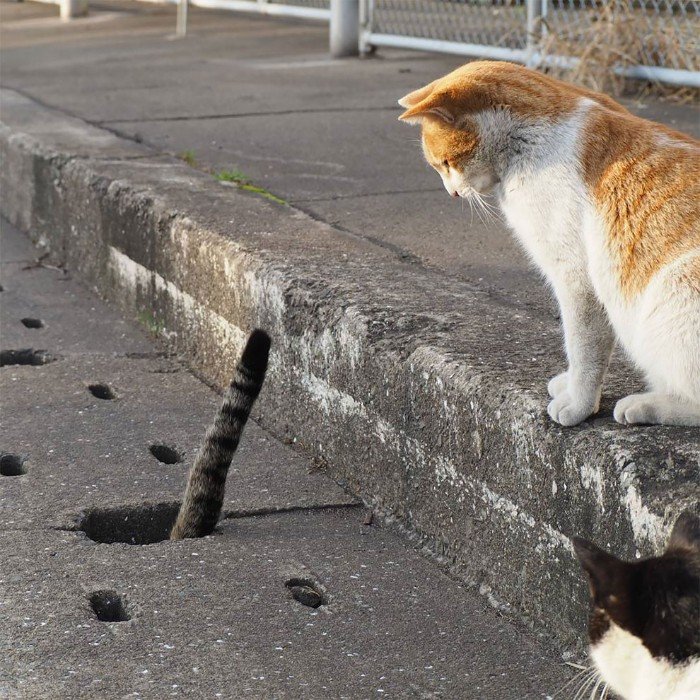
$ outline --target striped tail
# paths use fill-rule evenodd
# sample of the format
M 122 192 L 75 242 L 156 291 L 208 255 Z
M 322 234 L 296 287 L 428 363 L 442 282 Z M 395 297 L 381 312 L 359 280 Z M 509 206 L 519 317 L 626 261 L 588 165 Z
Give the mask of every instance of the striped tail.
M 262 387 L 267 369 L 270 346 L 270 337 L 263 330 L 254 330 L 248 340 L 235 370 L 233 378 L 214 422 L 209 429 L 191 470 L 182 505 L 170 536 L 173 540 L 210 535 L 217 523 L 223 503 L 227 473 L 252 407 Z

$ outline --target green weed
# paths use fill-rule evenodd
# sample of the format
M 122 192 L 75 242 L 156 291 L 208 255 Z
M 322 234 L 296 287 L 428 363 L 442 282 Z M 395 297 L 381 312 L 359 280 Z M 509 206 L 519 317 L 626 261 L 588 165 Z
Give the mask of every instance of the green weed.
M 147 310 L 139 312 L 137 317 L 139 322 L 144 326 L 154 335 L 158 336 L 162 335 L 165 330 L 165 326 L 155 318 L 153 314 Z
M 176 156 L 192 167 L 195 167 L 197 162 L 194 150 L 189 149 L 181 152 Z
M 282 205 L 288 205 L 287 201 L 277 196 L 260 186 L 251 183 L 248 177 L 238 170 L 224 170 L 214 173 L 214 177 L 221 182 L 235 183 L 239 189 L 251 192 Z

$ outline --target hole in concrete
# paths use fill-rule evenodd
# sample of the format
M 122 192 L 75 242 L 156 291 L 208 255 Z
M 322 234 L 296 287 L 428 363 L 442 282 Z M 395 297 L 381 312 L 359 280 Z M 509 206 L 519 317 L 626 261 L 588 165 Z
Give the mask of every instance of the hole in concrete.
M 124 506 L 112 508 L 98 508 L 87 511 L 79 522 L 78 529 L 84 532 L 89 539 L 99 543 L 124 543 L 132 545 L 144 545 L 168 540 L 180 507 L 178 502 L 155 504 L 144 504 L 136 506 Z
M 0 476 L 18 476 L 28 473 L 24 465 L 24 459 L 18 455 L 9 453 L 2 453 L 0 456 Z
M 23 349 L 17 350 L 4 350 L 0 351 L 0 367 L 11 365 L 28 365 L 37 366 L 46 364 L 55 359 L 48 354 L 45 350 Z
M 44 324 L 43 320 L 36 318 L 32 318 L 26 317 L 28 318 L 22 318 L 21 322 L 26 328 L 35 329 L 43 328 L 45 324 Z
M 125 602 L 119 594 L 113 590 L 100 590 L 92 593 L 89 598 L 91 606 L 98 620 L 105 622 L 121 622 L 131 620 Z
M 113 400 L 117 398 L 117 395 L 109 385 L 102 383 L 97 383 L 88 385 L 88 389 L 93 396 L 99 399 L 106 400 Z
M 180 453 L 172 447 L 162 444 L 154 444 L 149 447 L 149 449 L 152 455 L 161 462 L 167 464 L 175 464 L 182 461 L 182 457 Z
M 327 597 L 316 582 L 309 578 L 291 578 L 284 584 L 290 592 L 293 598 L 300 603 L 308 607 L 317 608 L 323 605 L 327 604 Z

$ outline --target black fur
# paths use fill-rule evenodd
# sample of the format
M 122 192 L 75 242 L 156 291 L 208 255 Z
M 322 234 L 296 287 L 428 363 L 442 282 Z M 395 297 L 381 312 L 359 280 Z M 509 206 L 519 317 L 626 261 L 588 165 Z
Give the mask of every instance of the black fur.
M 676 522 L 666 550 L 661 556 L 633 562 L 620 560 L 589 542 L 578 538 L 572 540 L 577 555 L 589 578 L 592 600 L 592 611 L 589 629 L 590 643 L 595 646 L 608 629 L 611 621 L 640 639 L 653 656 L 678 663 L 700 656 L 700 518 L 685 512 Z

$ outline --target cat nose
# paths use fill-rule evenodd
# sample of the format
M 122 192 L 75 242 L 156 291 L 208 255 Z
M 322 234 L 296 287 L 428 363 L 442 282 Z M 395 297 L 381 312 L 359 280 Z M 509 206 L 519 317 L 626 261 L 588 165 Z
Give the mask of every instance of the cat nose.
M 458 197 L 459 197 L 459 193 L 457 191 L 453 191 L 455 192 L 452 192 L 451 196 L 455 198 Z

